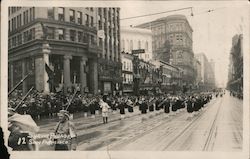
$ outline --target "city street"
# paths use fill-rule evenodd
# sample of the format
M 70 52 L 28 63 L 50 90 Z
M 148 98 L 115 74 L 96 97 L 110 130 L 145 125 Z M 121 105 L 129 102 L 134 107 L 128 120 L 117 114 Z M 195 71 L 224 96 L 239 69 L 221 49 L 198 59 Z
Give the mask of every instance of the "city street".
M 184 151 L 188 150 L 193 151 L 240 151 L 242 148 L 242 105 L 243 105 L 242 101 L 234 97 L 231 97 L 228 92 L 223 97 L 213 98 L 195 117 L 189 117 L 189 114 L 184 109 L 176 114 L 172 113 L 166 114 L 161 110 L 158 112 L 147 113 L 146 115 L 141 115 L 138 110 L 131 114 L 126 113 L 126 118 L 122 120 L 119 120 L 119 113 L 112 114 L 110 118 L 111 122 L 107 124 L 102 124 L 101 119 L 80 118 L 74 120 L 78 131 L 78 145 L 77 150 L 89 151 L 94 150 L 120 150 L 124 151 L 129 150 L 176 151 Z M 41 126 L 41 133 L 51 132 L 54 124 Z M 87 120 L 96 124 L 94 124 L 87 126 Z M 49 147 L 41 147 L 41 150 L 47 150 Z

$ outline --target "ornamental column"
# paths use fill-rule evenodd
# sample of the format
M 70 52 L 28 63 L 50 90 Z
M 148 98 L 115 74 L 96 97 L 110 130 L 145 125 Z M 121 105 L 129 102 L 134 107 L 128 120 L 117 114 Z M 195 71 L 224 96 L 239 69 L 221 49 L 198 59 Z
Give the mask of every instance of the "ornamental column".
M 87 89 L 87 83 L 86 68 L 86 63 L 88 59 L 86 59 L 88 58 L 84 56 L 81 58 L 80 65 L 80 76 L 81 90 L 81 94 L 84 94 L 85 92 L 86 87 Z
M 68 88 L 71 86 L 71 82 L 70 69 L 70 61 L 72 58 L 73 57 L 69 55 L 65 55 L 64 58 L 64 73 L 63 71 L 64 79 L 64 92 L 67 92 Z
M 44 62 L 43 69 L 44 67 L 43 73 L 44 71 L 44 77 L 43 75 L 44 79 L 43 81 L 44 83 L 44 93 L 48 93 L 50 92 L 49 83 L 48 84 L 49 77 L 47 71 L 46 73 L 45 65 L 46 63 L 49 67 L 50 66 L 49 63 L 49 57 L 50 51 L 51 53 L 50 47 L 48 43 L 44 43 L 43 46 L 43 52 L 42 50 L 43 54 L 43 58 Z

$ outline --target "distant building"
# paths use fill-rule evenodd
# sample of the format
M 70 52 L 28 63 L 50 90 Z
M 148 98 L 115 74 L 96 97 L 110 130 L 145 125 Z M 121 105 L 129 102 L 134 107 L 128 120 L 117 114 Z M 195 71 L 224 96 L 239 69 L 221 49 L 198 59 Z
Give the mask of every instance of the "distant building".
M 151 29 L 153 36 L 153 58 L 157 60 L 161 60 L 169 63 L 180 68 L 184 71 L 183 78 L 183 85 L 193 85 L 195 82 L 196 76 L 195 78 L 195 73 L 193 61 L 194 57 L 192 45 L 193 45 L 192 36 L 193 31 L 187 19 L 184 15 L 173 15 L 158 19 L 154 21 L 142 24 L 136 27 Z
M 232 46 L 230 54 L 230 59 L 228 75 L 228 81 L 227 85 L 228 89 L 229 89 L 238 93 L 243 94 L 243 35 L 241 34 L 237 35 L 235 35 L 232 39 Z
M 152 58 L 152 34 L 151 30 L 147 29 L 136 28 L 132 27 L 122 27 L 121 30 L 121 51 L 126 53 L 130 53 L 131 55 L 132 50 L 142 49 L 146 50 L 144 51 L 146 52 L 138 55 L 139 59 L 143 59 L 145 61 L 150 61 Z
M 196 87 L 199 87 L 200 83 L 201 85 L 202 79 L 202 71 L 201 62 L 197 59 L 195 57 L 194 62 L 196 73 L 196 83 L 195 81 Z
M 123 93 L 133 93 L 133 76 L 134 78 L 133 73 L 134 73 L 133 70 L 133 57 L 134 59 L 133 55 L 128 53 L 123 52 L 121 53 L 122 65 L 122 69 L 123 85 L 122 87 Z
M 205 54 L 203 53 L 198 53 L 200 54 L 195 54 L 196 59 L 200 62 L 201 69 L 200 73 L 201 71 L 201 82 L 200 86 L 201 86 L 205 89 L 210 89 L 215 87 L 215 76 L 213 68 L 211 65 L 211 64 L 208 60 Z
M 181 91 L 182 89 L 182 82 L 183 70 L 182 70 L 179 68 L 163 61 L 158 61 L 158 60 L 156 61 L 152 61 L 152 62 L 156 67 L 160 69 L 160 73 L 161 79 L 159 82 L 160 82 L 161 88 L 160 88 L 163 92 L 168 93 L 176 93 L 176 91 Z

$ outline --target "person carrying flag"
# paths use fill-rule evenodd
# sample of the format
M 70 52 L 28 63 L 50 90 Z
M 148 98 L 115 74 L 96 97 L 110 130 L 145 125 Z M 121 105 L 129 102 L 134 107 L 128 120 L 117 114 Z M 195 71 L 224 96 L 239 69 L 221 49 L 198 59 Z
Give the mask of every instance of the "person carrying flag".
M 77 136 L 76 129 L 74 125 L 70 120 L 70 116 L 68 111 L 66 110 L 60 110 L 58 114 L 59 120 L 58 124 L 56 126 L 54 134 L 55 134 L 55 150 L 58 151 L 63 151 L 70 150 L 75 151 L 77 147 Z

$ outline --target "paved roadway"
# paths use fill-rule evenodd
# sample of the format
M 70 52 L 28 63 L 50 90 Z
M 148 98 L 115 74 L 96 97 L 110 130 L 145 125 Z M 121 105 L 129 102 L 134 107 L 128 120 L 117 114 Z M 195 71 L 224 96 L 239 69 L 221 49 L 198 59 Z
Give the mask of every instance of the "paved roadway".
M 95 133 L 101 133 L 93 139 L 88 140 L 88 142 L 83 142 L 78 146 L 79 150 L 106 150 L 107 148 L 110 150 L 144 150 L 159 151 L 178 150 L 182 151 L 186 150 L 197 151 L 240 151 L 242 148 L 242 106 L 243 102 L 226 94 L 224 97 L 213 100 L 198 114 L 190 118 L 188 114 L 184 110 L 175 115 L 169 115 L 162 113 L 158 115 L 152 114 L 138 116 L 122 121 L 110 124 L 101 128 L 96 129 Z
M 101 124 L 101 119 L 98 119 L 99 124 L 92 126 L 84 127 L 84 121 L 93 122 L 97 122 L 96 119 L 87 120 L 82 118 L 80 118 L 74 121 L 76 123 L 78 131 L 78 150 L 88 151 L 97 150 L 120 150 L 124 151 L 131 150 L 139 151 L 143 150 L 152 151 L 190 151 L 241 151 L 242 147 L 242 121 L 243 115 L 242 108 L 243 104 L 242 100 L 232 97 L 227 93 L 222 97 L 214 98 L 211 102 L 206 105 L 204 109 L 192 117 L 184 109 L 177 113 L 165 114 L 162 109 L 160 112 L 147 113 L 146 115 L 140 115 L 137 109 L 134 114 L 127 114 L 127 118 L 119 121 L 119 114 L 116 114 L 111 117 L 113 121 L 106 124 Z M 51 130 L 51 128 L 54 124 L 43 126 L 41 132 L 44 133 Z M 47 150 L 50 148 L 43 148 L 40 150 Z

